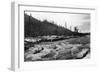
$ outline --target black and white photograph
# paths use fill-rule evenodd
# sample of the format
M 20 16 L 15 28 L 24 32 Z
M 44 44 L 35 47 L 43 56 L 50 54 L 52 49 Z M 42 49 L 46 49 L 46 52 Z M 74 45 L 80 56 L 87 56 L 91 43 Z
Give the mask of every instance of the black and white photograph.
M 25 10 L 24 13 L 24 62 L 44 61 L 63 60 L 69 60 L 90 59 L 91 55 L 91 49 L 90 44 L 91 46 L 90 37 L 91 33 L 90 29 L 91 23 L 91 14 L 87 13 L 83 13 L 67 12 L 63 12 L 45 11 L 41 11 L 29 10 Z

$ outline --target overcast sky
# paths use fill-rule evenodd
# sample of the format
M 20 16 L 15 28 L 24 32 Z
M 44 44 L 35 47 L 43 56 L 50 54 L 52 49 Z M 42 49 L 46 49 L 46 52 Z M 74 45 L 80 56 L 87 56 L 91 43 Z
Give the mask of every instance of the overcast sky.
M 71 30 L 73 30 L 75 26 L 78 27 L 79 31 L 84 32 L 90 32 L 90 14 L 79 14 L 65 13 L 53 13 L 41 12 L 24 12 L 27 13 L 29 16 L 30 14 L 31 13 L 32 17 L 33 17 L 42 21 L 46 19 L 47 20 L 51 22 L 54 21 L 55 24 L 56 22 L 56 24 L 61 26 L 65 26 L 65 22 L 66 24 L 68 29 L 70 29 L 70 25 L 71 26 Z

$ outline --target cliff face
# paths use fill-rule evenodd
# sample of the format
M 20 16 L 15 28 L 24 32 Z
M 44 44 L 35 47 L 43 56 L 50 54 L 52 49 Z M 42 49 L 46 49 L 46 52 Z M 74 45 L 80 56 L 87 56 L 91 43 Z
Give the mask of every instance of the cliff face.
M 33 37 L 47 35 L 67 35 L 65 36 L 69 35 L 67 36 L 72 35 L 72 31 L 69 30 L 63 27 L 59 26 L 58 25 L 48 21 L 47 20 L 41 21 L 33 17 L 26 14 L 24 14 L 24 24 L 25 30 L 24 28 L 25 32 L 25 37 Z

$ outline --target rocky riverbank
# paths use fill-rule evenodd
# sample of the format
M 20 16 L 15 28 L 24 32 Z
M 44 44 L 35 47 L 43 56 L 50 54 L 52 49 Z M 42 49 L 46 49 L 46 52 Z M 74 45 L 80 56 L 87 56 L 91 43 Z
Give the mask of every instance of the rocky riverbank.
M 55 60 L 62 60 L 75 59 L 79 59 L 90 58 L 90 36 L 83 36 L 85 37 L 70 38 L 71 39 L 60 40 L 52 42 L 43 42 L 36 44 L 34 44 L 26 50 L 25 49 L 24 56 L 24 60 L 27 61 L 40 61 Z M 26 44 L 25 46 L 27 46 Z

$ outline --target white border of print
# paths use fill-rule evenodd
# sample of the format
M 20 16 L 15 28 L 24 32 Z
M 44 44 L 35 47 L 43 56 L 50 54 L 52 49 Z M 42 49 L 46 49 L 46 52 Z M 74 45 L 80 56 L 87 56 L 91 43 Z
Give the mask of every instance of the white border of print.
M 97 51 L 95 45 L 95 36 L 96 28 L 95 30 L 96 26 L 96 8 L 94 7 L 79 6 L 79 7 L 77 6 L 69 5 L 65 7 L 54 6 L 50 6 L 36 5 L 32 5 L 31 3 L 29 4 L 15 2 L 13 3 L 12 4 L 12 10 L 11 12 L 12 16 L 11 21 L 12 19 L 11 23 L 12 29 L 12 47 L 11 54 L 12 52 L 11 65 L 11 69 L 15 71 L 24 70 L 34 70 L 47 69 L 51 68 L 49 69 L 60 68 L 58 69 L 63 68 L 74 67 L 87 66 L 96 65 L 96 61 L 97 59 L 96 54 L 97 56 Z M 72 60 L 67 60 L 51 61 L 46 61 L 28 62 L 24 62 L 24 10 L 29 10 L 44 11 L 51 11 L 60 12 L 58 11 L 63 12 L 79 13 L 87 13 L 91 14 L 91 58 L 89 59 Z

